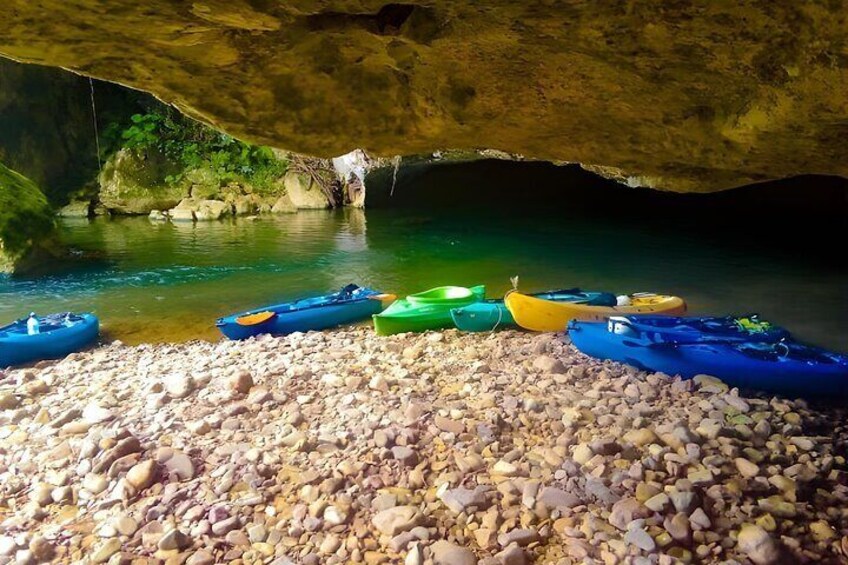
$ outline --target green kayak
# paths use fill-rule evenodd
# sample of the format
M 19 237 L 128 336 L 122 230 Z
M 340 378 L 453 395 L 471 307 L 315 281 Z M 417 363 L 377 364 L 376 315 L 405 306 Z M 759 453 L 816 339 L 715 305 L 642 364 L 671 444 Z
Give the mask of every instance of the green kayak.
M 485 293 L 485 286 L 468 287 L 446 286 L 434 288 L 420 293 L 410 295 L 403 299 L 398 300 L 380 314 L 373 315 L 376 333 L 383 336 L 406 332 L 420 332 L 433 329 L 439 329 L 453 326 L 453 321 L 451 317 L 451 309 L 466 306 L 483 300 Z

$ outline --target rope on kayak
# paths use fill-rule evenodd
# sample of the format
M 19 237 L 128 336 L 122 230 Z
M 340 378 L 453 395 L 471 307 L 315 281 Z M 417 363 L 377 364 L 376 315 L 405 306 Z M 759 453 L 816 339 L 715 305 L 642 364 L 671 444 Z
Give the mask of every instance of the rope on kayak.
M 502 321 L 502 313 L 503 315 L 502 307 L 498 306 L 497 308 L 498 314 L 498 319 L 491 331 L 493 333 L 495 332 Z
M 94 87 L 92 78 L 89 76 L 90 93 L 93 121 L 98 167 L 100 173 L 102 173 L 101 152 L 97 119 Z

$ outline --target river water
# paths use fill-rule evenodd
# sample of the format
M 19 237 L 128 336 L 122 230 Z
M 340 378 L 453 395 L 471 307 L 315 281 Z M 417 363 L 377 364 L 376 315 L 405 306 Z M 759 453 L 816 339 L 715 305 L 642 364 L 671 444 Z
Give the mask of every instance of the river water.
M 93 311 L 102 319 L 105 340 L 119 339 L 129 344 L 218 338 L 213 321 L 224 314 L 357 283 L 402 295 L 442 284 L 486 284 L 491 296 L 499 296 L 510 287 L 509 278 L 519 274 L 521 288 L 528 291 L 576 286 L 614 292 L 656 291 L 684 296 L 694 314 L 757 313 L 790 329 L 799 337 L 838 350 L 848 350 L 848 273 L 844 256 L 833 261 L 769 239 L 769 228 L 745 230 L 747 240 L 722 228 L 706 236 L 701 225 L 689 230 L 683 223 L 661 229 L 603 214 L 513 213 L 507 207 L 485 211 L 466 208 L 447 210 L 380 209 L 302 212 L 285 216 L 191 224 L 153 224 L 144 217 L 62 222 L 62 238 L 87 258 L 69 265 L 52 265 L 37 277 L 0 279 L 0 323 L 34 312 Z

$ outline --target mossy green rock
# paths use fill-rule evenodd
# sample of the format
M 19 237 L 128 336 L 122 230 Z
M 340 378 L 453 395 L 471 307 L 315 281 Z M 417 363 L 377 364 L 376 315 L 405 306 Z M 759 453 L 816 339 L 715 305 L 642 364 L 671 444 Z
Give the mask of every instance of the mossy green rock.
M 103 206 L 119 214 L 135 215 L 148 214 L 153 210 L 164 210 L 174 207 L 184 198 L 188 197 L 188 186 L 184 183 L 173 185 L 166 181 L 166 177 L 181 172 L 174 164 L 155 151 L 138 151 L 125 149 L 119 151 L 107 161 L 100 176 L 100 201 Z
M 533 158 L 576 163 L 635 185 L 703 192 L 804 173 L 848 175 L 845 140 L 848 129 L 848 32 L 843 1 L 742 0 L 734 2 L 593 2 L 418 0 L 400 3 L 371 0 L 202 0 L 108 0 L 6 0 L 0 3 L 0 54 L 25 61 L 63 67 L 151 92 L 192 115 L 243 140 L 329 158 L 362 147 L 378 155 L 421 154 L 438 149 L 493 148 Z
M 55 227 L 53 213 L 44 194 L 32 181 L 1 164 L 0 165 L 0 272 L 12 272 L 19 268 L 38 248 L 52 237 Z

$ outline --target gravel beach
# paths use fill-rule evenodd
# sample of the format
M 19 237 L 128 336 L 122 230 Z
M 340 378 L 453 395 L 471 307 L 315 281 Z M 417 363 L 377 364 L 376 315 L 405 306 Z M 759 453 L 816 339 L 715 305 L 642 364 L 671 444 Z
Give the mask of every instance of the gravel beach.
M 592 563 L 848 563 L 848 426 L 842 409 L 813 407 L 802 400 L 746 396 L 707 376 L 687 381 L 593 360 L 577 352 L 563 335 L 521 333 L 461 334 L 454 331 L 380 338 L 367 328 L 350 329 L 231 342 L 127 346 L 117 343 L 33 367 L 0 373 L 0 563 L 237 563 L 497 565 Z

